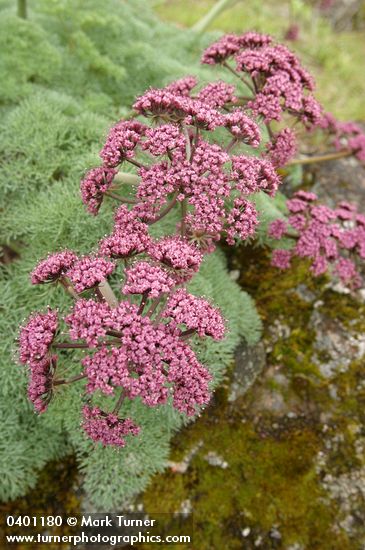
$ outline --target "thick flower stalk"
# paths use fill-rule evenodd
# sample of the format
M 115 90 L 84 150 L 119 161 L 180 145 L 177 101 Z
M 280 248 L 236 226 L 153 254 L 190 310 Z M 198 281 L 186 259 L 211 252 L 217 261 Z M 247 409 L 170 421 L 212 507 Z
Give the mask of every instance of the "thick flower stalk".
M 66 250 L 50 255 L 36 266 L 31 275 L 32 284 L 61 284 L 75 302 L 66 314 L 50 310 L 33 314 L 19 333 L 20 361 L 29 368 L 29 397 L 38 412 L 45 412 L 54 392 L 71 383 L 81 383 L 84 391 L 83 429 L 90 438 L 105 445 L 124 446 L 129 437 L 139 436 L 140 427 L 122 413 L 124 402 L 138 398 L 149 408 L 170 403 L 181 413 L 192 416 L 209 401 L 211 374 L 194 353 L 194 341 L 199 338 L 223 339 L 226 325 L 219 310 L 204 298 L 191 295 L 184 287 L 199 270 L 205 254 L 212 252 L 219 241 L 224 240 L 231 245 L 254 237 L 259 221 L 253 198 L 259 192 L 274 196 L 282 182 L 277 170 L 291 162 L 298 148 L 294 126 L 310 130 L 323 123 L 321 108 L 312 95 L 313 81 L 292 52 L 264 34 L 226 35 L 204 52 L 202 63 L 222 66 L 237 78 L 237 86 L 219 80 L 200 86 L 194 77 L 188 76 L 159 89 L 150 89 L 134 102 L 135 116 L 112 127 L 100 152 L 101 165 L 90 170 L 81 181 L 81 198 L 90 214 L 97 215 L 105 199 L 117 201 L 113 227 L 89 256 L 78 257 L 73 251 Z M 356 285 L 358 277 L 352 257 L 355 253 L 364 258 L 364 219 L 347 204 L 334 211 L 314 204 L 315 196 L 301 193 L 289 203 L 291 232 L 299 231 L 295 251 L 275 250 L 274 262 L 282 268 L 288 265 L 292 254 L 313 258 L 312 270 L 318 275 L 330 262 L 341 279 Z M 149 230 L 152 225 L 173 214 L 177 223 L 175 233 L 155 239 Z M 77 375 L 67 377 L 63 368 L 64 354 L 84 350 Z M 280 219 L 271 226 L 271 236 L 280 238 L 290 227 Z M 359 154 L 359 137 L 352 128 L 347 145 Z M 123 278 L 115 294 L 117 272 Z

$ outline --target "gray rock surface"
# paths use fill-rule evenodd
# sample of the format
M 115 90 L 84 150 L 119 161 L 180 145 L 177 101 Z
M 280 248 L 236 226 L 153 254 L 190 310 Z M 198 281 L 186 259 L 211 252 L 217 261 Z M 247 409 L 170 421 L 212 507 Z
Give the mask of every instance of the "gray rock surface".
M 355 158 L 351 157 L 314 165 L 310 170 L 316 182 L 312 189 L 327 205 L 332 206 L 342 200 L 354 203 L 358 205 L 359 210 L 365 211 L 365 170 Z
M 266 364 L 266 354 L 263 342 L 260 342 L 254 346 L 249 346 L 243 342 L 237 349 L 235 355 L 235 365 L 228 401 L 233 402 L 245 394 L 252 385 L 258 376 L 264 368 Z

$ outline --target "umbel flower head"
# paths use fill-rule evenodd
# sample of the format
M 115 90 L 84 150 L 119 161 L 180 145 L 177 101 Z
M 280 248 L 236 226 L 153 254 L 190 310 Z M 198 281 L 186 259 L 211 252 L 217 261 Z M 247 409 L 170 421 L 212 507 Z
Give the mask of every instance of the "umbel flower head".
M 361 278 L 359 268 L 359 262 L 365 258 L 365 218 L 357 212 L 356 206 L 346 202 L 341 202 L 338 207 L 333 209 L 318 203 L 317 196 L 313 193 L 298 191 L 292 199 L 287 201 L 287 205 L 290 215 L 287 222 L 282 219 L 272 222 L 269 228 L 269 235 L 274 238 L 279 239 L 285 236 L 292 238 L 293 246 L 290 250 L 276 249 L 272 254 L 272 264 L 281 269 L 289 268 L 292 257 L 309 258 L 311 262 L 310 270 L 316 276 L 329 272 L 338 277 L 344 284 L 357 289 L 361 284 Z M 293 229 L 298 232 L 297 237 L 293 236 Z
M 50 347 L 54 339 L 58 326 L 58 317 L 57 312 L 50 310 L 46 313 L 36 313 L 31 315 L 26 325 L 24 325 L 21 329 L 19 337 L 20 361 L 24 364 L 31 366 L 42 360 L 49 355 Z
M 86 382 L 85 391 L 90 401 L 101 394 L 118 401 L 110 413 L 91 404 L 84 408 L 82 426 L 87 435 L 97 442 L 107 445 L 124 446 L 128 437 L 138 435 L 140 428 L 129 418 L 123 418 L 123 401 L 139 398 L 148 408 L 166 404 L 170 397 L 173 405 L 178 411 L 187 415 L 194 415 L 210 398 L 209 384 L 211 376 L 206 366 L 201 364 L 187 341 L 191 335 L 221 339 L 224 335 L 224 322 L 218 309 L 207 302 L 180 289 L 173 293 L 178 284 L 192 277 L 199 267 L 202 257 L 201 252 L 184 238 L 175 235 L 157 240 L 150 239 L 146 250 L 141 253 L 146 259 L 131 264 L 125 271 L 125 281 L 121 290 L 128 296 L 139 297 L 140 306 L 125 299 L 116 304 L 105 300 L 100 290 L 116 266 L 97 257 L 77 258 L 65 273 L 78 292 L 88 288 L 99 289 L 95 299 L 77 298 L 71 310 L 63 319 L 67 330 L 58 331 L 58 317 L 55 311 L 33 314 L 20 333 L 20 359 L 30 367 L 28 395 L 38 413 L 44 412 L 56 389 L 82 379 Z M 81 358 L 79 374 L 70 379 L 62 378 L 62 361 L 58 359 L 56 376 L 56 350 L 61 349 L 72 353 L 73 348 L 82 348 L 88 353 Z M 127 211 L 118 211 L 115 222 L 122 227 L 129 215 Z M 144 230 L 144 224 L 133 218 L 136 230 Z
M 40 262 L 31 273 L 31 280 L 32 284 L 38 284 L 57 281 L 62 276 L 71 268 L 77 259 L 76 253 L 68 250 L 65 250 L 57 253 L 51 254 L 45 259 Z
M 36 313 L 31 315 L 26 325 L 22 326 L 19 336 L 19 355 L 20 361 L 28 366 L 29 370 L 28 396 L 36 411 L 40 413 L 45 411 L 50 400 L 52 392 L 53 378 L 57 357 L 51 353 L 51 347 L 58 329 L 58 313 L 50 310 L 46 313 Z
M 80 185 L 81 197 L 83 202 L 87 207 L 88 211 L 93 215 L 97 215 L 105 193 L 111 187 L 115 175 L 118 172 L 106 165 L 91 169 L 85 176 Z
M 111 413 L 107 413 L 96 407 L 91 408 L 86 405 L 83 409 L 83 428 L 89 437 L 96 442 L 101 442 L 104 446 L 111 445 L 120 447 L 124 447 L 126 443 L 125 436 L 130 435 L 137 436 L 140 430 L 130 418 L 120 420 L 117 415 Z
M 158 298 L 162 293 L 167 293 L 174 287 L 175 282 L 163 268 L 142 261 L 137 263 L 133 266 L 126 269 L 126 282 L 123 288 L 123 294 L 145 294 L 152 298 Z
M 339 147 L 345 146 L 363 158 L 364 141 L 356 125 L 342 126 L 322 116 L 321 108 L 312 95 L 314 82 L 291 51 L 262 34 L 226 35 L 203 52 L 203 63 L 222 66 L 237 76 L 237 86 L 218 80 L 200 85 L 195 77 L 187 76 L 159 89 L 151 87 L 134 102 L 135 117 L 118 122 L 112 127 L 100 152 L 101 166 L 91 169 L 81 181 L 81 198 L 90 214 L 97 215 L 105 198 L 118 201 L 112 229 L 89 255 L 80 257 L 68 250 L 52 254 L 36 266 L 31 275 L 34 284 L 60 281 L 76 302 L 60 316 L 54 311 L 32 314 L 19 336 L 20 361 L 29 367 L 28 395 L 37 412 L 44 412 L 55 391 L 62 393 L 70 383 L 81 383 L 87 403 L 82 410 L 82 429 L 96 443 L 121 447 L 141 430 L 127 411 L 129 401 L 137 399 L 147 407 L 159 407 L 170 403 L 180 413 L 193 417 L 210 398 L 211 373 L 195 353 L 194 347 L 199 338 L 223 339 L 225 334 L 225 322 L 219 310 L 208 299 L 190 294 L 185 286 L 199 270 L 205 254 L 213 252 L 217 243 L 223 239 L 230 245 L 255 237 L 260 215 L 255 206 L 255 195 L 262 192 L 273 198 L 282 183 L 277 168 L 281 171 L 297 152 L 296 135 L 285 123 L 311 130 L 318 125 L 330 132 Z M 318 276 L 331 266 L 333 274 L 353 286 L 360 284 L 356 259 L 365 257 L 365 218 L 351 205 L 342 202 L 335 210 L 318 204 L 316 196 L 309 192 L 298 192 L 288 203 L 289 217 L 272 222 L 268 233 L 273 240 L 288 237 L 294 240 L 292 249 L 274 250 L 273 263 L 281 268 L 288 268 L 293 255 L 312 259 L 312 272 Z M 63 365 L 64 353 L 74 353 L 74 349 L 83 350 L 82 359 L 73 362 L 74 376 L 66 375 Z M 170 215 L 169 235 L 149 228 Z
M 248 106 L 255 116 L 262 116 L 266 122 L 281 119 L 284 112 L 289 113 L 297 118 L 308 128 L 318 124 L 321 117 L 321 109 L 313 96 L 306 93 L 314 90 L 314 83 L 312 77 L 301 65 L 297 57 L 284 45 L 274 43 L 270 36 L 250 32 L 242 35 L 229 35 L 225 36 L 207 48 L 202 57 L 202 62 L 210 65 L 219 64 L 227 65 L 232 62 L 231 68 L 246 77 L 253 83 L 254 97 L 248 102 Z
M 185 238 L 176 235 L 164 237 L 154 242 L 152 242 L 148 250 L 150 256 L 156 261 L 161 263 L 169 269 L 170 273 L 178 283 L 186 282 L 191 279 L 198 270 L 203 259 L 203 255 L 199 249 Z
M 336 120 L 334 116 L 329 113 L 324 113 L 320 122 L 320 126 L 330 137 L 335 149 L 339 151 L 343 150 L 347 150 L 353 153 L 360 162 L 365 163 L 365 132 L 357 123 L 351 122 L 341 122 Z
M 87 289 L 93 288 L 99 283 L 106 279 L 115 269 L 115 264 L 112 262 L 99 257 L 86 256 L 73 263 L 72 267 L 68 270 L 66 274 L 73 284 L 76 292 L 80 293 Z

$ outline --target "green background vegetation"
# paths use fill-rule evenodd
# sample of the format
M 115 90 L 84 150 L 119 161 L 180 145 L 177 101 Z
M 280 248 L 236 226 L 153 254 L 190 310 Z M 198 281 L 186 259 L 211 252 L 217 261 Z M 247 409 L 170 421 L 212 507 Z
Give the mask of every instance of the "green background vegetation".
M 81 206 L 77 185 L 84 171 L 99 162 L 97 154 L 110 125 L 129 111 L 133 98 L 150 86 L 159 86 L 189 73 L 206 81 L 220 73 L 198 63 L 202 49 L 223 32 L 241 32 L 252 29 L 272 33 L 280 40 L 288 26 L 288 3 L 241 1 L 219 16 L 200 37 L 189 28 L 212 6 L 213 1 L 173 0 L 161 2 L 129 1 L 33 0 L 29 4 L 29 18 L 25 22 L 16 17 L 14 1 L 1 0 L 0 35 L 0 94 L 1 216 L 0 239 L 18 257 L 14 263 L 1 266 L 0 331 L 4 335 L 0 352 L 1 385 L 0 492 L 2 499 L 14 498 L 35 487 L 31 501 L 38 509 L 76 511 L 80 505 L 73 488 L 82 482 L 92 503 L 97 502 L 106 510 L 146 487 L 151 475 L 162 470 L 166 459 L 180 461 L 198 440 L 203 442 L 185 475 L 168 471 L 157 475 L 141 499 L 148 511 L 176 512 L 190 498 L 197 519 L 196 542 L 198 548 L 242 548 L 241 526 L 250 526 L 251 533 L 246 542 L 249 549 L 260 535 L 269 549 L 272 542 L 267 533 L 279 521 L 284 544 L 299 542 L 312 550 L 358 549 L 343 529 L 327 546 L 329 530 L 340 512 L 336 503 L 328 502 L 316 475 L 315 460 L 324 443 L 318 419 L 329 410 L 333 416 L 332 434 L 342 437 L 342 445 L 330 455 L 330 470 L 334 475 L 350 471 L 354 464 L 355 427 L 364 426 L 364 395 L 358 384 L 364 366 L 355 361 L 333 381 L 342 400 L 334 402 L 312 358 L 313 329 L 309 323 L 313 307 L 291 291 L 303 283 L 322 301 L 324 312 L 354 329 L 362 310 L 347 296 L 340 296 L 325 289 L 325 280 L 316 284 L 308 277 L 306 265 L 298 265 L 292 273 L 279 278 L 260 249 L 239 249 L 230 265 L 241 270 L 240 284 L 256 300 L 264 325 L 264 339 L 284 309 L 291 330 L 289 338 L 278 338 L 268 359 L 273 364 L 280 363 L 289 383 L 283 392 L 284 402 L 311 403 L 315 410 L 306 420 L 279 421 L 273 430 L 271 413 L 254 415 L 254 404 L 264 392 L 281 390 L 273 378 L 265 376 L 233 407 L 227 400 L 225 369 L 232 366 L 233 349 L 243 335 L 253 344 L 261 328 L 252 300 L 228 279 L 222 253 L 211 258 L 194 284 L 193 291 L 211 296 L 222 306 L 232 330 L 226 344 L 202 347 L 200 353 L 223 384 L 215 398 L 213 408 L 176 437 L 169 456 L 169 441 L 183 420 L 172 412 L 136 410 L 145 426 L 145 439 L 120 453 L 93 447 L 79 433 L 79 388 L 58 395 L 47 416 L 35 417 L 26 398 L 26 374 L 15 361 L 15 341 L 18 323 L 31 311 L 48 305 L 66 307 L 68 300 L 58 288 L 32 288 L 27 275 L 35 262 L 50 250 L 66 246 L 87 253 L 111 227 L 111 204 L 105 205 L 98 219 L 90 217 Z M 365 45 L 363 33 L 352 31 L 338 34 L 303 2 L 292 5 L 292 16 L 300 25 L 300 39 L 291 45 L 317 77 L 317 97 L 340 118 L 364 119 L 364 63 Z M 219 453 L 229 464 L 228 471 L 208 464 L 205 457 L 210 450 Z M 54 504 L 48 490 L 50 483 L 60 498 Z M 69 372 L 78 372 L 76 363 L 64 360 Z M 24 510 L 16 499 L 9 510 Z M 360 324 L 355 329 L 363 333 L 364 327 Z M 76 461 L 81 474 L 76 474 Z

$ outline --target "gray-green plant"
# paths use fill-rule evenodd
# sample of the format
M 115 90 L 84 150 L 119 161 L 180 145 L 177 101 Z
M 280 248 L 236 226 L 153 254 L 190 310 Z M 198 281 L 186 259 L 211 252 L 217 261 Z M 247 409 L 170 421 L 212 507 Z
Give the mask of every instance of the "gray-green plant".
M 71 388 L 51 405 L 52 413 L 37 417 L 26 399 L 26 372 L 18 365 L 15 349 L 19 320 L 48 303 L 52 307 L 64 308 L 68 298 L 46 286 L 40 289 L 31 287 L 28 274 L 35 262 L 49 252 L 66 246 L 84 254 L 110 229 L 110 210 L 104 209 L 95 222 L 80 206 L 78 183 L 85 170 L 95 163 L 101 140 L 113 120 L 126 114 L 134 97 L 149 86 L 160 86 L 187 73 L 198 75 L 203 81 L 211 75 L 211 69 L 197 67 L 198 52 L 202 46 L 191 31 L 178 30 L 159 21 L 141 0 L 125 4 L 117 0 L 97 2 L 34 0 L 29 7 L 27 19 L 18 18 L 13 2 L 3 0 L 1 4 L 0 35 L 2 55 L 0 61 L 1 86 L 0 101 L 2 115 L 0 145 L 2 164 L 0 179 L 2 220 L 0 240 L 20 255 L 13 263 L 1 266 L 1 313 L 0 322 L 2 337 L 0 366 L 2 378 L 0 412 L 3 421 L 0 439 L 0 499 L 7 500 L 23 494 L 35 485 L 39 471 L 50 460 L 75 452 L 83 474 L 84 486 L 94 505 L 106 508 L 118 505 L 144 488 L 151 475 L 165 467 L 171 437 L 185 420 L 170 408 L 147 409 L 136 404 L 135 416 L 147 427 L 140 440 L 117 452 L 109 448 L 96 448 L 81 434 L 78 402 L 81 398 L 78 388 Z M 250 345 L 258 340 L 261 324 L 253 302 L 228 276 L 223 254 L 218 252 L 209 257 L 193 283 L 192 290 L 210 297 L 220 306 L 229 323 L 229 335 L 223 342 L 200 345 L 200 358 L 208 364 L 217 384 L 222 380 L 238 343 L 243 337 Z M 75 366 L 71 360 L 68 367 L 71 373 Z

